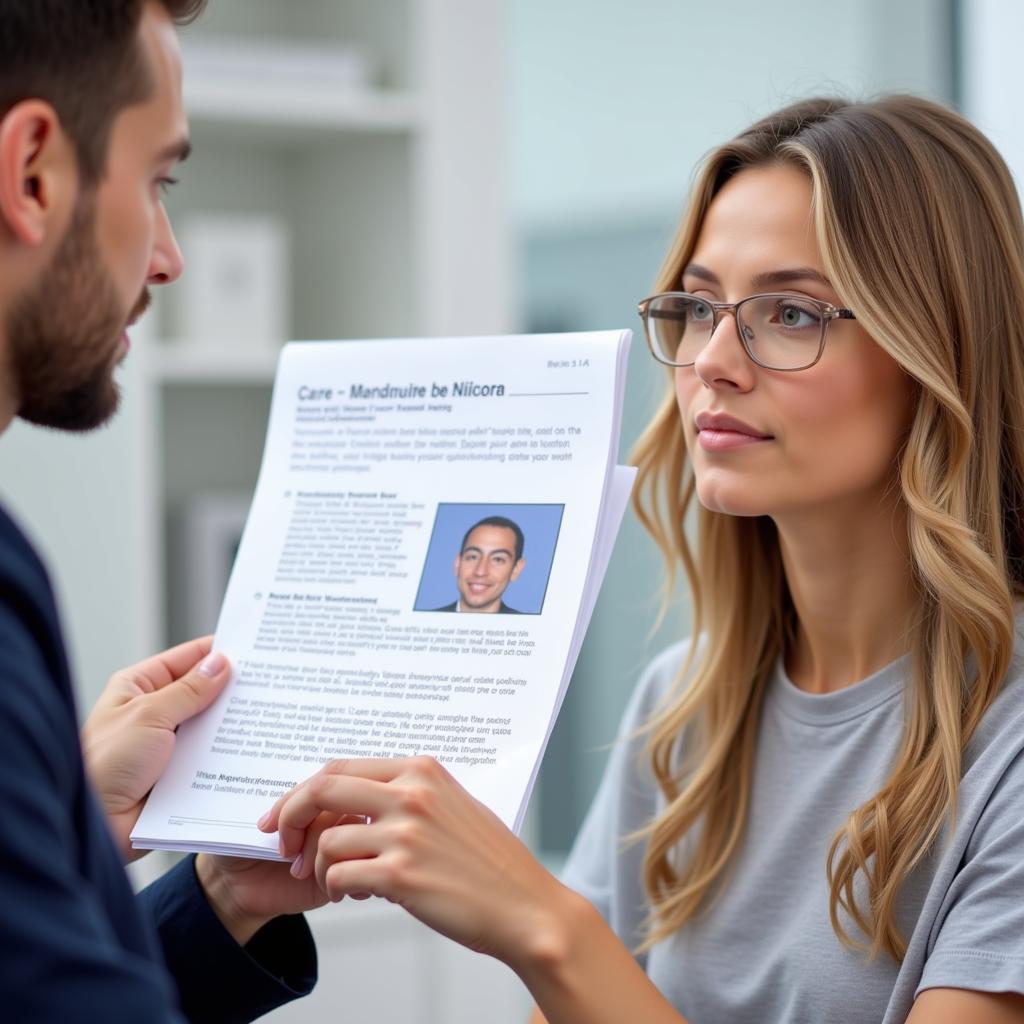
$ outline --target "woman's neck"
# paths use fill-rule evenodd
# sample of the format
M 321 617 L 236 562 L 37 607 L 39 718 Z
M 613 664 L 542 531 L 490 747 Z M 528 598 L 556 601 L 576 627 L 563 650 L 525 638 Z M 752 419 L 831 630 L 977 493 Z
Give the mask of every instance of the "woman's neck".
M 909 650 L 909 630 L 918 604 L 907 540 L 905 505 L 896 499 L 866 514 L 864 508 L 780 517 L 776 520 L 784 568 L 797 619 L 796 638 L 785 654 L 787 673 L 796 686 L 808 691 L 822 693 L 838 690 L 866 678 Z

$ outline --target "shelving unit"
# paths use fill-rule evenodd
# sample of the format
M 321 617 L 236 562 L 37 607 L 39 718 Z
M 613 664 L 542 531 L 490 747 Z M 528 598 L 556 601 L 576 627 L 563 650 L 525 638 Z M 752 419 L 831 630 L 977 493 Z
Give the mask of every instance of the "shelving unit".
M 512 329 L 508 247 L 501 188 L 498 5 L 476 0 L 334 0 L 217 0 L 203 21 L 182 33 L 187 63 L 189 40 L 201 41 L 207 58 L 221 40 L 250 39 L 318 51 L 335 44 L 355 45 L 371 56 L 372 79 L 348 93 L 311 91 L 301 74 L 230 81 L 230 76 L 186 73 L 185 97 L 195 149 L 167 206 L 174 223 L 202 214 L 272 215 L 287 225 L 291 239 L 291 338 L 330 339 L 504 332 Z M 226 347 L 216 340 L 182 337 L 178 286 L 170 286 L 137 330 L 122 375 L 123 408 L 113 425 L 89 437 L 64 437 L 16 424 L 0 443 L 0 494 L 47 554 L 56 577 L 83 708 L 91 705 L 111 671 L 184 638 L 181 627 L 188 588 L 178 526 L 183 511 L 204 494 L 252 492 L 258 470 L 277 354 L 268 344 Z M 509 971 L 443 943 L 394 907 L 346 903 L 315 915 L 324 978 L 317 996 L 275 1016 L 281 1022 L 326 1019 L 332 1013 L 351 1019 L 445 1021 L 523 1019 L 524 1002 Z M 160 864 L 153 854 L 143 862 L 151 873 Z
M 475 0 L 307 0 L 286 6 L 271 0 L 218 0 L 204 20 L 182 34 L 187 63 L 190 40 L 201 43 L 208 73 L 185 79 L 194 151 L 167 206 L 180 228 L 194 215 L 272 215 L 287 226 L 291 237 L 291 337 L 306 339 L 492 333 L 511 330 L 508 246 L 500 174 L 498 8 Z M 51 558 L 62 593 L 71 648 L 85 706 L 92 703 L 110 670 L 181 638 L 173 596 L 188 591 L 180 579 L 182 561 L 167 543 L 169 528 L 192 496 L 217 488 L 238 492 L 254 485 L 277 353 L 274 345 L 224 347 L 217 339 L 182 338 L 180 284 L 162 290 L 154 310 L 138 328 L 123 374 L 123 411 L 110 427 L 87 438 L 66 438 L 15 425 L 0 446 L 0 491 Z M 208 71 L 210 50 L 241 38 L 321 52 L 332 45 L 356 45 L 371 55 L 372 79 L 346 94 L 298 88 L 302 77 L 258 76 L 235 80 Z
M 164 345 L 148 358 L 147 371 L 153 385 L 166 387 L 208 384 L 272 383 L 275 374 L 278 352 L 239 352 L 219 350 L 194 350 L 188 346 L 171 344 Z

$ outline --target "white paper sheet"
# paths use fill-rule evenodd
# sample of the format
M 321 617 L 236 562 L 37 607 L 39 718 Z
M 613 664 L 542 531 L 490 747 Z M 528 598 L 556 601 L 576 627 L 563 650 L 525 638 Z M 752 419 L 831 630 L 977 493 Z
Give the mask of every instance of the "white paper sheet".
M 254 824 L 278 796 L 333 758 L 431 754 L 511 827 L 519 829 L 543 751 L 577 657 L 636 472 L 616 464 L 629 331 L 511 337 L 290 344 L 280 358 L 260 478 L 218 623 L 215 646 L 233 661 L 233 681 L 208 712 L 181 728 L 172 762 L 152 794 L 131 838 L 137 847 L 223 852 L 277 858 L 276 838 L 259 833 Z M 473 614 L 440 610 L 463 601 L 456 577 L 465 529 L 494 514 L 517 522 L 526 538 L 518 574 L 501 596 L 506 613 Z M 499 583 L 484 574 L 466 601 L 490 599 Z

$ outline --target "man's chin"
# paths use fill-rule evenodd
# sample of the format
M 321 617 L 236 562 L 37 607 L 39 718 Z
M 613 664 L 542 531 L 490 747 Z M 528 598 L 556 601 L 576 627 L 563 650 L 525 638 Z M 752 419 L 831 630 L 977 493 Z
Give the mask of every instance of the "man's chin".
M 64 394 L 61 401 L 38 406 L 29 406 L 18 409 L 18 417 L 25 421 L 46 428 L 75 433 L 85 433 L 104 427 L 119 410 L 121 394 L 119 386 L 108 376 L 103 387 L 84 388 Z

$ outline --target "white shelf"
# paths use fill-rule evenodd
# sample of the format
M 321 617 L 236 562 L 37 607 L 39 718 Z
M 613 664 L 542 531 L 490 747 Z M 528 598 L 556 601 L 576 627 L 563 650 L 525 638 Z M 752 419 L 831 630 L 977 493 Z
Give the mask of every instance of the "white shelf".
M 156 383 L 173 384 L 205 384 L 272 383 L 275 375 L 279 351 L 263 349 L 230 350 L 190 343 L 163 342 L 152 344 L 145 358 L 145 371 Z
M 293 131 L 299 129 L 403 133 L 416 131 L 423 123 L 422 104 L 415 95 L 407 93 L 365 90 L 312 92 L 301 82 L 290 82 L 275 78 L 262 80 L 185 80 L 184 96 L 187 114 L 195 123 L 240 128 L 247 126 Z

